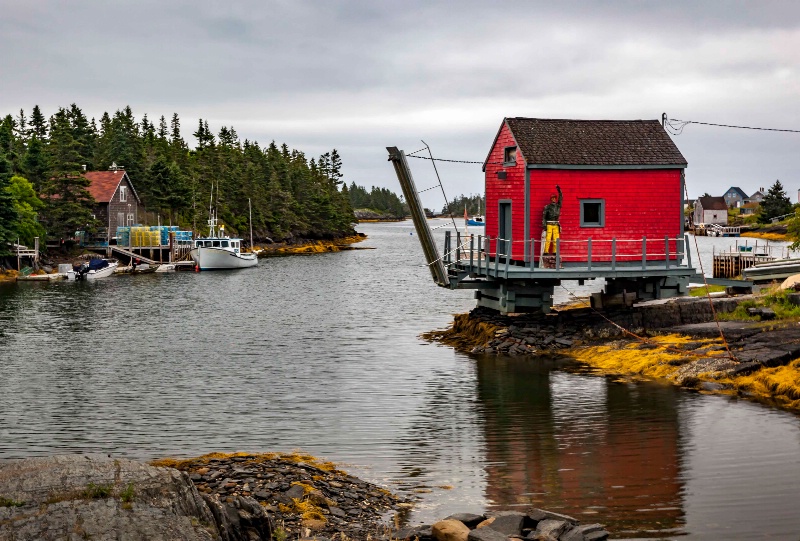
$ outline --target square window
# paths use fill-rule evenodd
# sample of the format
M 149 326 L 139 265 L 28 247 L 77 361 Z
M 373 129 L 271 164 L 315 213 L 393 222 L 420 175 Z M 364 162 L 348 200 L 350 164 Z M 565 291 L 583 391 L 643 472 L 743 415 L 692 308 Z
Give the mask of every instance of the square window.
M 517 147 L 505 147 L 504 152 L 504 165 L 512 165 L 516 163 L 516 159 Z
M 604 208 L 604 200 L 600 199 L 592 199 L 588 200 L 581 200 L 580 205 L 580 227 L 604 227 L 605 223 Z

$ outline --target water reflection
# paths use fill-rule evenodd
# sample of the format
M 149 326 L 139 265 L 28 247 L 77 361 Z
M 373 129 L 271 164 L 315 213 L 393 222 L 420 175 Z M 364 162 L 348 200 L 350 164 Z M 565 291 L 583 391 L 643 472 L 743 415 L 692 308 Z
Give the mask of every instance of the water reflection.
M 430 522 L 454 512 L 539 505 L 605 524 L 624 536 L 658 537 L 673 532 L 700 539 L 751 539 L 763 532 L 785 540 L 800 527 L 793 487 L 800 486 L 800 421 L 793 415 L 717 397 L 704 397 L 653 384 L 620 384 L 598 377 L 568 373 L 561 365 L 498 357 L 475 359 L 420 340 L 418 334 L 448 325 L 452 315 L 475 306 L 471 291 L 447 291 L 432 284 L 411 224 L 363 224 L 369 250 L 270 260 L 241 272 L 130 276 L 88 283 L 0 284 L 0 459 L 68 452 L 102 452 L 142 459 L 171 455 L 190 456 L 213 451 L 290 451 L 298 448 L 339 463 L 353 473 L 420 498 L 411 522 Z
M 533 362 L 509 358 L 485 358 L 478 361 L 478 395 L 484 410 L 487 460 L 487 498 L 494 508 L 509 508 L 534 506 L 560 510 L 583 520 L 602 520 L 612 531 L 636 534 L 671 531 L 683 525 L 679 443 L 680 434 L 676 395 L 673 389 L 656 385 L 623 385 L 600 378 L 555 372 L 553 362 Z

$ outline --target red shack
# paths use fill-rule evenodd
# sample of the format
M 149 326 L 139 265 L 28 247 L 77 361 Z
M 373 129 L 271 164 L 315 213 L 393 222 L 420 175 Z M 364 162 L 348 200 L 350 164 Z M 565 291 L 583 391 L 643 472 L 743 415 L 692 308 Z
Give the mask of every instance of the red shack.
M 665 238 L 675 239 L 683 235 L 683 171 L 688 164 L 658 120 L 568 120 L 513 117 L 504 119 L 484 164 L 486 197 L 486 235 L 492 238 L 489 250 L 504 257 L 509 251 L 505 242 L 511 241 L 511 262 L 529 263 L 540 259 L 542 241 L 542 211 L 559 184 L 563 192 L 561 215 L 560 261 L 564 267 L 585 262 L 590 256 L 594 262 L 609 261 L 614 248 L 616 262 L 653 261 L 679 257 L 673 241 L 672 249 L 665 249 Z

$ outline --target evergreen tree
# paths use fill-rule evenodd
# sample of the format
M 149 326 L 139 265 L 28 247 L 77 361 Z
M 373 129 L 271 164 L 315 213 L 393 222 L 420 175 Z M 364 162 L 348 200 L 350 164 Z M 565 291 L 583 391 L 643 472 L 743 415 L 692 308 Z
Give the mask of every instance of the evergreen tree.
M 792 211 L 792 204 L 783 187 L 779 180 L 775 180 L 777 181 L 771 186 L 761 202 L 760 208 L 757 219 L 759 223 L 765 224 L 770 222 L 772 218 L 790 214 Z
M 21 169 L 25 174 L 28 180 L 32 183 L 34 188 L 37 193 L 41 193 L 44 189 L 46 179 L 49 177 L 49 167 L 44 147 L 38 136 L 33 134 L 29 142 L 25 154 L 22 159 L 21 165 Z
M 42 216 L 42 222 L 51 237 L 67 240 L 71 238 L 76 230 L 91 230 L 95 227 L 92 215 L 93 199 L 87 189 L 90 183 L 82 174 L 82 157 L 80 153 L 81 144 L 75 140 L 69 118 L 65 110 L 61 109 L 50 119 L 50 139 L 48 145 L 48 153 L 52 176 L 46 183 L 44 194 L 46 209 Z
M 46 117 L 42 114 L 38 105 L 35 105 L 32 110 L 30 122 L 31 134 L 37 136 L 42 141 L 46 139 L 48 134 L 47 131 L 47 122 Z

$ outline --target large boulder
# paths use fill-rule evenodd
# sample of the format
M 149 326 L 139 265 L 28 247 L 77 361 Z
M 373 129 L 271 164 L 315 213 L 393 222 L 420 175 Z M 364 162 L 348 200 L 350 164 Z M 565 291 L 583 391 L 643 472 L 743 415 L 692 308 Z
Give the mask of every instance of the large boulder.
M 433 538 L 437 541 L 466 541 L 471 530 L 464 523 L 458 520 L 446 519 L 433 524 L 432 529 Z
M 31 540 L 92 539 L 96 541 L 114 540 L 139 541 L 158 539 L 180 539 L 188 541 L 235 541 L 249 539 L 270 539 L 260 534 L 270 533 L 268 518 L 257 503 L 253 507 L 248 501 L 231 511 L 219 503 L 212 509 L 200 495 L 187 475 L 175 469 L 156 467 L 126 459 L 115 459 L 101 455 L 69 455 L 19 460 L 0 464 L 0 539 Z

